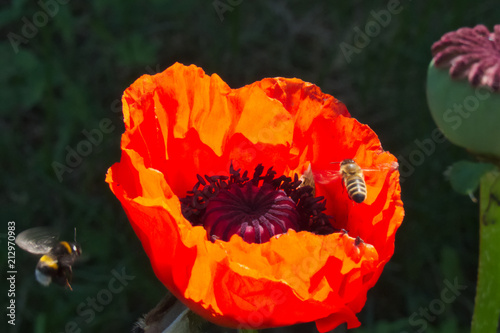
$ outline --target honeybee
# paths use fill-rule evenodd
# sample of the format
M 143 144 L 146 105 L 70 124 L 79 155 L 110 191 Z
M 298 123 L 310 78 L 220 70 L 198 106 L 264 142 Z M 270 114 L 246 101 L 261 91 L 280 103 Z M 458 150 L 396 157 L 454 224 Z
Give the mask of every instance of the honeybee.
M 300 186 L 309 186 L 313 188 L 313 195 L 315 195 L 315 181 L 322 183 L 328 183 L 339 176 L 343 178 L 343 183 L 348 192 L 349 198 L 358 203 L 363 202 L 366 198 L 367 193 L 364 178 L 363 171 L 355 161 L 351 159 L 346 159 L 340 162 L 340 169 L 337 171 L 313 172 L 310 165 L 300 178 L 302 182 Z
M 340 168 L 337 170 L 313 170 L 314 178 L 315 182 L 321 184 L 326 184 L 330 183 L 336 179 L 341 178 L 343 185 L 346 189 L 350 199 L 357 203 L 361 203 L 366 200 L 367 194 L 367 187 L 365 181 L 364 172 L 379 171 L 386 169 L 396 170 L 399 167 L 397 162 L 378 164 L 374 169 L 362 168 L 352 159 L 345 159 L 340 162 L 332 162 L 332 164 L 340 163 Z
M 366 199 L 367 193 L 366 185 L 362 168 L 352 159 L 344 159 L 340 164 L 340 171 L 343 181 L 343 183 L 346 189 L 350 199 L 351 199 L 357 203 L 362 203 Z
M 67 286 L 72 290 L 70 283 L 72 276 L 72 266 L 77 257 L 81 255 L 81 247 L 76 241 L 76 228 L 75 231 L 75 242 L 62 241 L 58 242 L 58 234 L 49 228 L 43 227 L 36 227 L 24 231 L 18 234 L 15 241 L 18 246 L 27 252 L 38 255 L 42 255 L 37 263 L 35 271 L 36 280 L 43 286 L 48 286 L 52 281 L 63 286 Z

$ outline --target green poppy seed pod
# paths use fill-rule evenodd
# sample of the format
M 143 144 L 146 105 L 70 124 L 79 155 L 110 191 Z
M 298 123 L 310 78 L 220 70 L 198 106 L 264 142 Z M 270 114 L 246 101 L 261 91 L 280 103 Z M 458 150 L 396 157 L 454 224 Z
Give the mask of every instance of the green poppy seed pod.
M 446 34 L 432 46 L 433 59 L 429 65 L 427 80 L 427 98 L 432 117 L 442 132 L 452 143 L 465 148 L 476 155 L 496 161 L 500 160 L 500 25 L 494 26 L 494 32 L 490 32 L 485 26 L 479 25 L 473 28 L 463 28 Z

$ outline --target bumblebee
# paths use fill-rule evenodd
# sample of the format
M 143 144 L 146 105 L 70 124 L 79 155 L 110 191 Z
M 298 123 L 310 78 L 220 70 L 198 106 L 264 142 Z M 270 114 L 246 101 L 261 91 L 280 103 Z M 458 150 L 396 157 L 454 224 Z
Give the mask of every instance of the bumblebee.
M 58 234 L 49 228 L 43 227 L 36 227 L 24 231 L 17 235 L 15 242 L 18 246 L 27 252 L 38 255 L 42 255 L 36 265 L 35 274 L 37 281 L 44 286 L 48 286 L 52 282 L 63 286 L 67 286 L 72 290 L 70 283 L 72 276 L 72 266 L 75 261 L 81 254 L 81 247 L 76 241 L 76 229 L 75 232 L 75 242 L 62 241 L 58 242 Z
M 365 200 L 367 195 L 367 191 L 362 168 L 352 159 L 344 159 L 340 164 L 340 170 L 344 185 L 350 198 L 357 203 L 361 203 Z

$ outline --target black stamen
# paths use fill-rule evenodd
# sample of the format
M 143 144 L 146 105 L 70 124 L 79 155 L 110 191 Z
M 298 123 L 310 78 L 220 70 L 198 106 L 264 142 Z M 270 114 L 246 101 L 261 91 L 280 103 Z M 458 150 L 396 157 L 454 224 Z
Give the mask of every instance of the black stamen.
M 209 232 L 209 239 L 228 241 L 231 236 L 236 233 L 246 241 L 259 243 L 268 241 L 270 237 L 287 232 L 289 228 L 299 231 L 307 231 L 323 235 L 340 231 L 332 226 L 330 222 L 331 217 L 323 213 L 326 209 L 326 200 L 322 197 L 312 197 L 313 189 L 309 186 L 302 186 L 297 174 L 292 178 L 282 175 L 276 178 L 276 173 L 271 166 L 264 175 L 264 167 L 260 164 L 256 167 L 252 178 L 248 178 L 248 170 L 240 174 L 241 169 L 235 170 L 231 162 L 229 169 L 230 175 L 203 176 L 197 175 L 197 183 L 185 198 L 180 199 L 183 216 L 194 225 L 203 225 Z

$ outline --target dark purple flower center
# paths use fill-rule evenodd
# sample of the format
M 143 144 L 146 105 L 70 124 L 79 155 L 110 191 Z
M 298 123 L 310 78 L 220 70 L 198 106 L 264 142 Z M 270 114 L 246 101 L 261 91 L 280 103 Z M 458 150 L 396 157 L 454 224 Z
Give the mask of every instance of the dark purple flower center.
M 453 78 L 467 78 L 472 86 L 488 86 L 494 91 L 500 91 L 500 25 L 496 25 L 492 33 L 483 25 L 478 25 L 473 28 L 462 28 L 452 32 L 443 35 L 441 39 L 433 44 L 432 51 L 435 66 L 439 68 L 450 68 L 450 76 Z
M 314 197 L 312 186 L 301 186 L 301 182 L 296 174 L 293 180 L 289 177 L 283 176 L 275 178 L 276 172 L 269 168 L 267 173 L 263 175 L 264 167 L 259 164 L 256 168 L 252 180 L 247 175 L 247 170 L 240 176 L 240 170 L 234 170 L 231 164 L 230 171 L 230 176 L 197 176 L 198 181 L 186 197 L 181 199 L 182 213 L 194 226 L 201 225 L 205 228 L 210 239 L 214 241 L 218 239 L 228 241 L 232 235 L 237 234 L 249 243 L 261 243 L 266 242 L 274 236 L 285 233 L 290 229 L 297 231 L 309 231 L 318 234 L 328 234 L 336 231 L 329 221 L 330 217 L 324 214 L 326 202 L 323 197 Z

